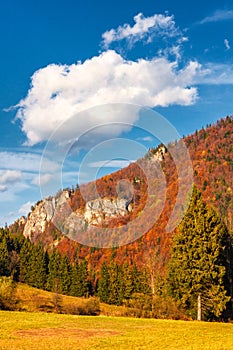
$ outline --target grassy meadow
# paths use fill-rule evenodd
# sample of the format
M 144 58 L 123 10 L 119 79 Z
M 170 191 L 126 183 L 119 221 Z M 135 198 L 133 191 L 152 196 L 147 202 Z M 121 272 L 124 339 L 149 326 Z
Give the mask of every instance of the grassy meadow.
M 0 350 L 21 350 L 25 349 L 36 350 L 57 350 L 106 349 L 123 349 L 168 350 L 172 349 L 187 350 L 233 350 L 233 324 L 180 321 L 115 317 L 97 316 L 81 316 L 46 313 L 0 311 Z
M 129 310 L 125 307 L 99 303 L 99 316 L 85 316 L 54 313 L 54 294 L 19 283 L 17 287 L 17 307 L 19 311 L 0 311 L 0 350 L 71 350 L 94 349 L 119 349 L 135 350 L 139 349 L 154 350 L 233 350 L 233 324 L 199 322 L 149 319 L 126 317 L 120 317 L 126 315 L 130 316 Z M 72 297 L 62 295 L 59 302 L 62 306 L 62 312 L 67 309 L 72 310 L 80 308 L 87 308 L 90 299 Z

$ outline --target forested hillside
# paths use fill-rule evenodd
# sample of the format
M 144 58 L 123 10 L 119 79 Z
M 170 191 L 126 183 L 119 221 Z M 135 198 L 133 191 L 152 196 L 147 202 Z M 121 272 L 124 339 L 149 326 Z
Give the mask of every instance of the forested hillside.
M 6 244 L 3 233 L 1 247 L 5 253 L 1 255 L 9 262 L 8 272 L 2 270 L 2 274 L 13 274 L 15 278 L 35 286 L 51 290 L 59 287 L 62 292 L 73 295 L 98 295 L 103 301 L 120 305 L 140 302 L 153 311 L 155 297 L 173 301 L 194 318 L 198 294 L 204 294 L 203 300 L 211 300 L 210 306 L 204 301 L 205 318 L 220 317 L 226 308 L 231 318 L 231 300 L 233 287 L 232 276 L 233 186 L 232 172 L 233 168 L 233 117 L 227 117 L 214 124 L 184 138 L 192 161 L 194 181 L 196 185 L 189 210 L 181 223 L 174 232 L 166 232 L 166 226 L 175 203 L 178 189 L 178 179 L 175 164 L 169 152 L 163 152 L 160 162 L 166 181 L 166 199 L 161 214 L 155 223 L 144 209 L 148 202 L 150 208 L 159 208 L 160 202 L 155 198 L 160 198 L 160 183 L 159 170 L 151 166 L 153 157 L 159 149 L 150 150 L 144 158 L 121 170 L 97 180 L 96 185 L 101 198 L 115 198 L 117 194 L 117 185 L 121 179 L 126 179 L 132 185 L 133 193 L 127 193 L 128 187 L 121 189 L 125 199 L 129 198 L 132 208 L 126 215 L 119 217 L 108 217 L 98 225 L 88 225 L 86 233 L 98 232 L 98 228 L 112 229 L 114 235 L 118 227 L 123 227 L 137 218 L 137 227 L 147 227 L 148 223 L 153 223 L 144 235 L 129 244 L 111 248 L 86 247 L 62 235 L 52 221 L 46 223 L 44 231 L 29 236 L 33 246 L 27 239 L 12 249 L 10 241 Z M 85 193 L 85 200 L 93 200 L 93 182 L 69 192 L 68 202 L 73 211 L 85 212 L 85 203 L 82 194 Z M 175 274 L 183 275 L 176 266 L 184 263 L 183 259 L 194 261 L 193 265 L 188 264 L 192 278 L 188 281 L 184 279 L 178 283 Z M 22 237 L 25 223 L 21 220 L 10 227 L 11 236 Z M 41 275 L 34 281 L 35 274 L 33 268 L 37 261 L 41 261 Z M 155 179 L 151 189 L 155 195 L 148 194 L 148 176 Z M 213 270 L 211 279 L 207 278 L 208 272 L 204 273 L 204 266 L 208 266 L 207 260 Z M 132 237 L 136 228 L 132 224 L 126 234 Z M 197 213 L 194 201 L 202 206 L 203 212 Z M 188 242 L 189 252 L 183 254 L 182 246 Z M 65 211 L 59 213 L 59 221 L 65 215 Z M 183 292 L 179 292 L 179 286 L 183 283 Z M 212 291 L 211 297 L 206 294 L 206 290 Z M 191 242 L 186 235 L 193 234 Z M 146 169 L 147 177 L 141 169 Z M 201 266 L 194 262 L 202 261 Z M 183 222 L 189 222 L 186 228 Z M 207 259 L 213 255 L 212 261 Z M 16 266 L 14 271 L 12 260 Z M 200 231 L 198 227 L 206 228 Z M 1 266 L 7 265 L 2 261 Z M 202 235 L 197 239 L 197 234 Z

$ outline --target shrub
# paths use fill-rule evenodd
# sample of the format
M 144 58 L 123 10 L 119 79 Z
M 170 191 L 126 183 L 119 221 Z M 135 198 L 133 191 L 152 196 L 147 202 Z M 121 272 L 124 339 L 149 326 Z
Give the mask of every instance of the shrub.
M 160 295 L 155 296 L 147 295 L 140 293 L 134 293 L 131 299 L 125 302 L 125 304 L 128 308 L 128 312 L 132 311 L 135 317 L 151 318 L 168 319 L 174 319 L 176 320 L 181 319 L 186 320 L 188 319 L 184 312 L 178 303 L 168 296 L 158 296 Z
M 151 314 L 152 306 L 152 297 L 149 295 L 148 295 L 141 293 L 134 293 L 132 296 L 132 298 L 126 302 L 125 301 L 125 305 L 129 307 L 134 309 L 135 316 L 138 317 L 149 318 L 153 315 Z
M 15 310 L 16 308 L 17 301 L 16 294 L 16 285 L 12 279 L 11 277 L 0 277 L 0 309 L 5 310 Z
M 52 301 L 53 309 L 55 313 L 62 313 L 63 309 L 63 300 L 61 295 L 55 292 L 56 293 L 53 293 L 52 297 Z
M 64 314 L 82 315 L 93 315 L 91 316 L 99 315 L 100 313 L 100 306 L 99 299 L 94 297 L 91 298 L 87 300 L 84 300 L 82 304 L 78 305 L 70 303 L 65 305 L 64 304 L 62 310 Z
M 182 309 L 179 304 L 170 297 L 155 296 L 153 297 L 152 306 L 152 316 L 153 318 L 166 319 L 183 320 L 187 320 L 188 319 L 185 313 Z

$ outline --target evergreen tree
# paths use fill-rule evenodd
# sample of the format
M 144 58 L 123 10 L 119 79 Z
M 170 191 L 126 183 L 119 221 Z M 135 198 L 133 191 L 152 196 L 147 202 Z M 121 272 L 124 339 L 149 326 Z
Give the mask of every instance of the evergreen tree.
M 98 295 L 101 301 L 105 303 L 107 303 L 109 302 L 110 290 L 110 277 L 108 268 L 105 262 L 103 262 L 101 266 L 100 273 L 100 278 L 98 282 Z
M 0 276 L 9 276 L 9 255 L 7 241 L 7 239 L 4 235 L 0 243 Z
M 198 296 L 201 298 L 203 318 L 208 319 L 214 317 L 219 317 L 226 307 L 226 304 L 229 300 L 224 282 L 226 277 L 227 264 L 225 255 L 228 242 L 228 237 L 226 228 L 218 216 L 213 209 L 209 209 L 202 199 L 200 191 L 195 186 L 189 208 L 186 214 L 178 228 L 178 232 L 174 237 L 173 247 L 170 262 L 168 279 L 170 292 L 176 300 L 180 301 L 181 305 L 187 310 L 192 317 L 196 317 Z
M 44 250 L 42 246 L 40 245 L 35 245 L 37 246 L 33 246 L 33 248 L 31 252 L 30 261 L 30 285 L 31 285 L 37 288 L 43 289 L 45 286 L 47 278 L 47 271 L 46 258 Z
M 88 278 L 88 268 L 87 261 L 84 259 L 80 264 L 76 261 L 72 269 L 71 278 L 71 286 L 70 291 L 71 295 L 79 297 L 87 297 L 89 293 Z
M 71 278 L 70 295 L 75 296 L 77 296 L 77 292 L 79 288 L 79 266 L 78 261 L 75 261 L 75 262 L 72 268 L 71 277 Z
M 137 276 L 138 274 L 137 285 L 135 289 L 135 292 L 142 293 L 146 295 L 150 295 L 151 294 L 150 277 L 146 269 L 142 269 L 141 271 L 138 271 Z
M 110 263 L 109 269 L 110 281 L 110 287 L 109 302 L 110 304 L 121 305 L 123 301 L 124 297 L 124 281 L 122 267 L 113 261 Z
M 61 286 L 61 290 L 63 294 L 67 294 L 67 296 L 70 292 L 71 282 L 71 274 L 72 268 L 70 264 L 70 262 L 67 256 L 63 256 L 61 259 L 60 264 L 60 268 Z
M 47 276 L 47 268 L 46 255 L 42 246 L 40 245 L 32 245 L 29 240 L 25 240 L 23 245 L 20 251 L 20 273 L 19 280 L 28 284 L 34 287 L 43 289 L 45 287 Z
M 87 297 L 89 292 L 88 287 L 88 265 L 86 260 L 84 259 L 79 265 L 79 283 L 78 294 L 77 296 Z
M 130 299 L 135 289 L 135 287 L 134 283 L 136 282 L 133 277 L 133 270 L 126 262 L 123 266 L 123 270 L 124 288 L 124 299 Z
M 49 291 L 53 291 L 59 293 L 63 292 L 62 291 L 61 276 L 60 270 L 61 254 L 56 250 L 55 250 L 50 254 L 49 258 L 48 269 L 48 275 L 46 287 Z
M 23 244 L 20 251 L 20 274 L 19 278 L 20 282 L 29 283 L 30 279 L 30 258 L 32 251 L 32 245 L 29 240 L 30 239 L 26 239 L 23 243 Z
M 134 263 L 131 270 L 132 280 L 132 293 L 136 293 L 141 292 L 142 288 L 141 287 L 140 277 L 140 273 L 137 268 L 136 264 Z

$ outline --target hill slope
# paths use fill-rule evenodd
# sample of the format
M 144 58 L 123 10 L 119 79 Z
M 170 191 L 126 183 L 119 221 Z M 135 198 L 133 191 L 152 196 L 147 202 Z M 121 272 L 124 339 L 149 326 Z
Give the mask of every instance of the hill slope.
M 90 267 L 99 267 L 104 260 L 108 262 L 113 258 L 120 263 L 127 262 L 131 264 L 135 262 L 139 267 L 148 263 L 151 251 L 157 251 L 160 258 L 157 260 L 158 268 L 162 271 L 170 253 L 170 248 L 173 232 L 167 233 L 166 228 L 169 218 L 176 202 L 176 197 L 178 190 L 178 178 L 176 166 L 169 152 L 160 148 L 150 151 L 145 158 L 121 170 L 97 180 L 96 184 L 90 183 L 74 191 L 59 192 L 55 199 L 50 199 L 38 203 L 25 222 L 19 221 L 12 226 L 13 231 L 23 231 L 25 236 L 29 236 L 32 242 L 40 242 L 50 249 L 55 246 L 62 252 L 66 254 L 73 260 L 78 250 L 79 258 L 86 258 Z M 205 201 L 216 209 L 221 215 L 231 233 L 233 232 L 233 198 L 232 194 L 233 188 L 233 121 L 232 117 L 228 117 L 183 139 L 189 151 L 193 169 L 194 181 L 202 193 Z M 85 244 L 80 244 L 61 235 L 58 229 L 60 227 L 69 237 L 71 229 L 75 224 L 84 235 L 99 235 L 105 228 L 112 229 L 113 236 L 117 237 L 119 227 L 126 228 L 124 232 L 127 236 L 129 244 L 114 248 L 105 249 L 85 246 Z M 78 214 L 79 221 L 70 221 L 64 226 L 65 219 L 71 210 Z M 149 207 L 156 215 L 161 212 L 158 220 L 151 219 L 150 211 L 146 212 L 145 207 L 149 202 Z M 161 189 L 165 178 L 166 182 L 166 195 L 165 202 L 161 203 L 163 194 Z M 148 228 L 142 238 L 135 233 L 140 227 Z M 96 199 L 96 193 L 93 197 L 95 184 L 101 198 Z M 149 194 L 148 181 L 153 183 Z M 122 189 L 122 197 L 119 193 L 119 182 Z M 117 195 L 120 196 L 121 203 L 117 203 Z M 164 178 L 160 175 L 162 167 Z M 137 219 L 137 225 L 132 225 Z M 151 164 L 157 164 L 153 168 Z M 186 159 L 180 160 L 185 163 Z

